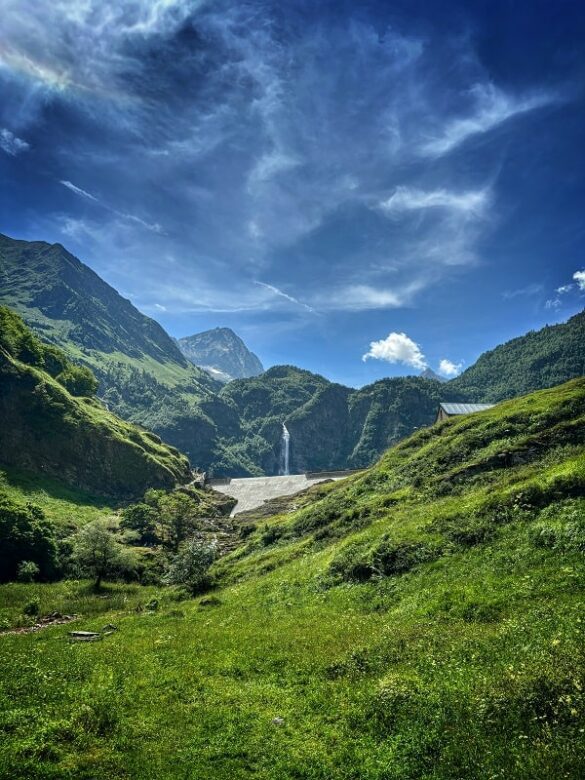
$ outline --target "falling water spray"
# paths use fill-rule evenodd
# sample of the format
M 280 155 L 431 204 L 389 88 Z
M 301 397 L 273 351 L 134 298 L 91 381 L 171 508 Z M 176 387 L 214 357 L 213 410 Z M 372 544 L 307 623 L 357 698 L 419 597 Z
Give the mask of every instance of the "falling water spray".
M 283 471 L 283 475 L 290 475 L 290 434 L 285 424 L 283 422 L 282 427 L 282 449 Z

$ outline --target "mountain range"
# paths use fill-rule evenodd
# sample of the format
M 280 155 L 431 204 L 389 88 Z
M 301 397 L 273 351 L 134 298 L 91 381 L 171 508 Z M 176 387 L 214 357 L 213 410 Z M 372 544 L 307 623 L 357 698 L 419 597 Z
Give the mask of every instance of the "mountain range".
M 220 328 L 175 342 L 158 323 L 144 315 L 60 244 L 20 241 L 0 235 L 0 302 L 14 309 L 43 340 L 61 348 L 69 360 L 92 369 L 99 382 L 98 395 L 112 412 L 132 423 L 140 424 L 187 454 L 192 463 L 217 475 L 244 476 L 279 473 L 281 427 L 284 421 L 291 435 L 291 468 L 295 471 L 364 467 L 374 462 L 390 445 L 433 421 L 439 401 L 495 401 L 562 382 L 585 373 L 585 312 L 580 313 L 562 325 L 549 326 L 508 342 L 483 356 L 456 379 L 446 382 L 427 376 L 384 379 L 356 390 L 334 383 L 321 376 L 293 366 L 276 366 L 261 374 L 262 365 L 231 330 Z M 226 377 L 253 371 L 258 374 L 221 384 L 192 360 L 222 372 Z

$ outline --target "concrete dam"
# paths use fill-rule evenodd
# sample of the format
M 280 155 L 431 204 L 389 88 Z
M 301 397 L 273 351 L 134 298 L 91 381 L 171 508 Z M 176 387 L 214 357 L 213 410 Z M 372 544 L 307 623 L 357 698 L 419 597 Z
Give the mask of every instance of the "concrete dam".
M 207 483 L 216 491 L 235 498 L 238 502 L 232 511 L 231 516 L 257 508 L 269 500 L 297 493 L 321 482 L 332 480 L 339 480 L 351 475 L 354 471 L 333 471 L 316 473 L 312 472 L 302 474 L 265 477 L 210 479 Z

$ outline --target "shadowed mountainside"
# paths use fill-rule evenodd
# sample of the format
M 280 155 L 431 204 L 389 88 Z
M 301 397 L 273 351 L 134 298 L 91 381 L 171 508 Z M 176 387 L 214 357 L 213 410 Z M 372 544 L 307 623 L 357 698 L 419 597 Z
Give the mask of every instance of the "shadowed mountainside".
M 68 484 L 105 496 L 128 497 L 140 496 L 148 487 L 170 487 L 190 479 L 190 470 L 188 460 L 175 449 L 162 443 L 159 437 L 113 416 L 94 395 L 97 383 L 89 370 L 72 364 L 60 349 L 42 344 L 12 311 L 0 306 L 0 417 L 3 421 L 0 433 L 0 460 L 2 464 L 57 478 Z

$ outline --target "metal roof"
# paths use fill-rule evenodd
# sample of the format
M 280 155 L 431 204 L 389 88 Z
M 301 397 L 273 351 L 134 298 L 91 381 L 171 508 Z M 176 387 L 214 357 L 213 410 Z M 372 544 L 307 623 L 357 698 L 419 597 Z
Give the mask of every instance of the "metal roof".
M 459 415 L 480 412 L 494 407 L 494 404 L 480 404 L 458 403 L 441 403 L 440 406 L 447 415 Z

